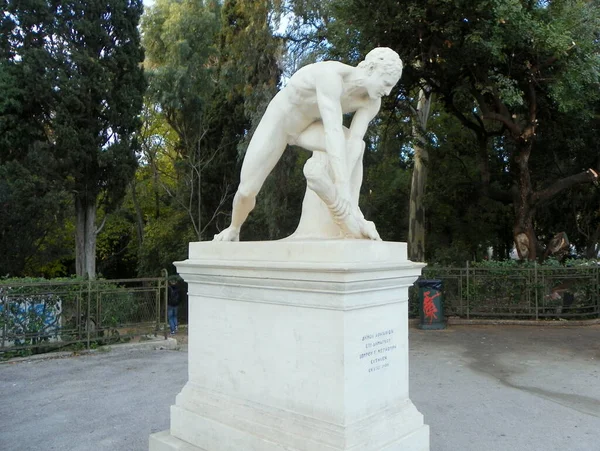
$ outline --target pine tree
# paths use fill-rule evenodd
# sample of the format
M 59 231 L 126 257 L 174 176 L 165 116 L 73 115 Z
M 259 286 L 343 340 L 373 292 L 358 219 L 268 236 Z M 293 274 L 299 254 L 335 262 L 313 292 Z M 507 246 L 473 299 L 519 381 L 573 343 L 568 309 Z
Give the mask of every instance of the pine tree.
M 11 96 L 2 107 L 11 113 L 1 125 L 7 134 L 3 136 L 2 148 L 20 162 L 33 153 L 47 170 L 47 177 L 61 183 L 64 189 L 73 194 L 76 216 L 76 270 L 78 275 L 95 277 L 96 214 L 100 201 L 108 210 L 121 199 L 136 167 L 136 132 L 140 126 L 139 117 L 145 85 L 141 64 L 143 58 L 138 27 L 143 7 L 141 0 L 69 0 L 65 1 L 45 0 L 5 1 L 1 27 L 4 36 L 0 50 L 11 78 L 3 77 L 12 87 Z M 18 123 L 19 119 L 25 119 L 25 126 Z

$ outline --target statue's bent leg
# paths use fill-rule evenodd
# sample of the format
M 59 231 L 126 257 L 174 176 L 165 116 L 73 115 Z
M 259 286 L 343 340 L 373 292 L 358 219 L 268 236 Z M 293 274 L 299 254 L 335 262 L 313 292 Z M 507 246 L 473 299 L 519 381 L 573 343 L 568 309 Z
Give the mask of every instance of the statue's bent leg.
M 238 241 L 241 227 L 248 215 L 254 208 L 256 201 L 256 197 L 263 185 L 265 180 L 281 157 L 287 145 L 287 135 L 281 129 L 279 122 L 267 111 L 256 130 L 248 147 L 242 166 L 239 185 L 233 202 L 231 226 L 214 236 L 214 241 Z
M 350 205 L 342 199 L 337 190 L 329 173 L 329 169 L 326 160 L 321 158 L 310 158 L 305 165 L 303 171 L 307 181 L 308 187 L 318 195 L 328 207 L 335 221 L 340 227 L 346 236 L 361 237 L 362 233 L 359 224 L 352 213 L 352 209 Z
M 381 240 L 373 223 L 365 220 L 358 206 L 359 193 L 362 182 L 362 158 L 364 151 L 364 141 L 359 140 L 355 142 L 350 140 L 349 130 L 344 128 L 346 139 L 348 170 L 350 178 L 351 204 L 345 203 L 334 184 L 325 158 L 315 158 L 316 155 L 309 159 L 304 168 L 304 172 L 309 189 L 313 190 L 327 206 L 336 222 L 346 236 L 351 236 L 357 238 L 367 238 L 375 240 Z M 297 143 L 300 147 L 317 152 L 325 152 L 325 137 L 322 123 L 317 122 L 308 127 L 299 137 Z

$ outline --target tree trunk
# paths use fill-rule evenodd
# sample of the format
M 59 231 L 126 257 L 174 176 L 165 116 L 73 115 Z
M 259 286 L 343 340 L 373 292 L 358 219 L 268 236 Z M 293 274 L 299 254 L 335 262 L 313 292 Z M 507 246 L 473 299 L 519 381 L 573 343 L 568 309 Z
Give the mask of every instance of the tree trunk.
M 87 277 L 94 280 L 96 274 L 96 228 L 95 224 L 97 211 L 95 202 L 91 202 L 85 199 L 77 198 L 75 202 L 76 210 L 76 273 L 78 277 Z
M 536 208 L 541 203 L 549 200 L 561 192 L 577 184 L 597 181 L 599 177 L 598 171 L 591 169 L 558 180 L 551 185 L 541 190 L 533 191 L 528 164 L 533 142 L 526 140 L 521 143 L 521 147 L 515 159 L 518 174 L 516 183 L 518 188 L 514 199 L 515 215 L 515 221 L 513 231 L 514 240 L 519 258 L 533 261 L 537 259 L 538 251 L 538 243 L 533 226 Z
M 198 177 L 198 184 L 197 188 L 198 192 L 197 206 L 198 212 L 198 218 L 197 216 L 198 226 L 197 228 L 198 232 L 198 241 L 202 241 L 201 235 L 202 233 L 202 218 L 201 214 L 202 194 L 202 171 L 200 153 L 201 149 L 199 144 L 198 146 L 198 169 L 197 173 Z
M 160 215 L 160 193 L 159 178 L 158 163 L 156 162 L 155 157 L 152 157 L 151 161 L 153 172 L 153 180 L 154 202 L 155 204 L 154 219 L 159 219 Z
M 141 250 L 143 244 L 144 238 L 144 225 L 143 214 L 137 197 L 136 182 L 134 179 L 131 183 L 132 201 L 135 209 L 136 215 L 136 229 L 138 240 L 138 255 Z
M 409 215 L 408 256 L 410 260 L 421 262 L 425 260 L 425 213 L 424 200 L 427 178 L 428 151 L 426 145 L 426 139 L 425 135 L 426 131 L 431 102 L 431 97 L 421 88 L 419 95 L 416 113 L 412 128 L 414 147 L 414 165 L 411 184 Z
M 586 258 L 591 259 L 598 258 L 598 254 L 600 250 L 599 241 L 600 243 L 600 225 L 596 227 L 594 232 L 590 238 L 588 238 L 586 248 Z
M 521 147 L 516 154 L 515 160 L 515 164 L 517 171 L 517 178 L 516 182 L 517 188 L 514 201 L 515 221 L 513 229 L 513 235 L 517 252 L 520 260 L 527 259 L 531 261 L 535 260 L 537 256 L 537 240 L 533 226 L 533 220 L 535 208 L 532 202 L 533 192 L 528 164 L 532 149 L 532 144 L 531 140 L 521 142 Z

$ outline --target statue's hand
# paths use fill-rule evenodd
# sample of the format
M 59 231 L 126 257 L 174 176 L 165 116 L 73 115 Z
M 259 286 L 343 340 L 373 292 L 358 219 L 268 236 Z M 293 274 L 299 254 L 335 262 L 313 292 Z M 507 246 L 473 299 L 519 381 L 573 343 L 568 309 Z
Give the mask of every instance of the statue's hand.
M 222 231 L 218 234 L 214 235 L 213 241 L 239 241 L 239 232 L 240 232 L 238 228 L 230 226 Z

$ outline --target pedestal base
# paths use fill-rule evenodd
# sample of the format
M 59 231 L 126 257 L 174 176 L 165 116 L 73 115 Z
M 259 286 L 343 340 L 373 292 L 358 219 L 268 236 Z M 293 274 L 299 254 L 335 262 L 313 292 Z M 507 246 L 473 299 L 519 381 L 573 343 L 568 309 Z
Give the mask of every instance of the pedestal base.
M 150 435 L 149 444 L 149 451 L 207 451 L 202 449 L 171 435 L 169 430 L 156 433 Z
M 429 430 L 408 395 L 408 288 L 418 276 L 422 265 L 406 261 L 406 246 L 402 243 L 387 243 L 357 240 L 339 241 L 234 243 L 190 243 L 190 260 L 176 264 L 179 272 L 189 285 L 189 379 L 171 409 L 171 430 L 150 436 L 150 450 L 255 451 L 429 451 Z
M 429 427 L 423 424 L 419 429 L 404 437 L 382 448 L 378 448 L 378 450 L 385 451 L 429 451 Z M 169 430 L 150 435 L 150 444 L 149 451 L 211 451 L 197 447 L 170 434 Z M 266 442 L 258 448 L 242 448 L 245 450 L 268 450 L 275 449 L 283 451 L 298 451 L 307 449 L 305 448 L 271 448 L 272 444 Z

